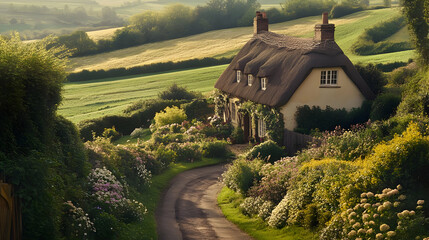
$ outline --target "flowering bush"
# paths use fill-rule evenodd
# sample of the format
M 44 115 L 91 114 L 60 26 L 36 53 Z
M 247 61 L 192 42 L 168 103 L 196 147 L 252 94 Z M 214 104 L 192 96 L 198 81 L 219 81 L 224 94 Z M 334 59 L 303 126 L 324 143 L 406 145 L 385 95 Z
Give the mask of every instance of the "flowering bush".
M 167 144 L 167 148 L 174 151 L 176 157 L 175 161 L 182 162 L 190 162 L 201 161 L 202 159 L 202 152 L 201 152 L 199 144 L 195 143 L 185 142 L 187 143 L 172 143 L 168 145 Z
M 92 170 L 88 177 L 89 182 L 92 188 L 91 191 L 92 192 L 91 196 L 99 202 L 104 203 L 115 208 L 119 206 L 123 202 L 125 193 L 123 186 L 109 170 L 104 167 L 102 168 L 96 168 Z
M 147 210 L 145 206 L 141 203 L 135 200 L 126 199 L 125 198 L 123 202 L 116 210 L 115 208 L 115 212 L 119 219 L 126 223 L 129 223 L 143 220 L 144 216 L 147 212 Z
M 388 188 L 383 190 L 381 194 L 375 194 L 371 192 L 361 193 L 360 203 L 351 208 L 347 209 L 340 214 L 343 226 L 342 231 L 338 239 L 348 239 L 350 240 L 359 239 L 422 239 L 427 232 L 427 228 L 423 227 L 429 223 L 424 217 L 422 207 L 424 200 L 418 200 L 416 210 L 408 210 L 404 209 L 404 201 L 407 197 L 401 193 L 402 188 L 399 184 L 396 189 L 392 189 Z M 322 239 L 329 239 L 324 236 L 328 235 L 322 235 Z M 326 228 L 332 228 L 332 225 Z M 332 235 L 328 238 L 332 239 Z M 330 231 L 325 230 L 326 233 Z
M 108 139 L 115 140 L 119 139 L 121 136 L 121 135 L 116 129 L 114 125 L 112 128 L 105 128 L 102 134 L 103 137 Z
M 244 200 L 240 205 L 240 209 L 243 214 L 249 216 L 255 215 L 258 214 L 260 208 L 264 202 L 264 200 L 258 197 L 248 197 L 244 199 Z
M 286 194 L 288 188 L 296 175 L 298 171 L 298 164 L 295 157 L 291 158 L 290 157 L 286 158 L 283 158 L 273 164 L 265 164 L 261 169 L 260 173 L 262 177 L 260 183 L 252 187 L 249 192 L 249 195 L 254 197 L 258 196 L 266 201 L 270 201 L 276 204 L 280 202 Z
M 95 233 L 96 231 L 94 224 L 90 219 L 83 209 L 74 205 L 71 201 L 64 202 L 65 212 L 63 222 L 64 226 L 63 231 L 64 229 L 64 234 L 72 239 L 89 239 L 91 233 Z
M 256 183 L 260 180 L 260 171 L 263 165 L 263 161 L 259 159 L 254 159 L 256 160 L 251 161 L 244 159 L 238 159 L 234 161 L 222 175 L 223 182 L 226 186 L 235 191 L 244 194 L 246 194 L 249 189 Z

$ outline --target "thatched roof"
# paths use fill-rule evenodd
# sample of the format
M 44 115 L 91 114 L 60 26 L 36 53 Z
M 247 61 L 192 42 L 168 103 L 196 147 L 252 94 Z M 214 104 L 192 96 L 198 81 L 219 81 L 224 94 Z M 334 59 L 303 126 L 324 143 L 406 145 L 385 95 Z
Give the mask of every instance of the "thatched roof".
M 259 103 L 271 106 L 281 106 L 287 103 L 293 94 L 314 68 L 341 67 L 362 93 L 368 99 L 373 99 L 374 95 L 348 58 L 344 54 L 338 45 L 333 40 L 325 41 L 315 41 L 312 39 L 298 38 L 281 35 L 266 31 L 255 35 L 239 52 L 228 67 L 219 78 L 215 85 L 215 87 L 232 95 Z M 240 70 L 245 74 L 251 74 L 258 77 L 268 77 L 268 85 L 265 91 L 261 90 L 260 86 L 260 82 L 255 79 L 252 86 L 247 86 L 247 79 L 245 76 L 240 83 L 236 83 L 236 70 Z

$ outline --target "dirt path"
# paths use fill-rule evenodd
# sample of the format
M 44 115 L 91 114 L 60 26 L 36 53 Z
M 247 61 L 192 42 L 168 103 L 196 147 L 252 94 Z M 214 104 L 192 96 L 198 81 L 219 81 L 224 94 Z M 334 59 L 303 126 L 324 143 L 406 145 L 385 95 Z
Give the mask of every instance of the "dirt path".
M 226 220 L 217 205 L 217 195 L 222 187 L 218 179 L 225 169 L 223 165 L 217 165 L 187 171 L 178 175 L 171 181 L 171 185 L 165 193 L 157 209 L 156 214 L 158 237 L 161 240 L 171 240 L 180 239 L 191 240 L 196 239 L 200 240 L 207 239 L 238 239 L 242 240 L 253 239 L 244 233 L 233 224 Z

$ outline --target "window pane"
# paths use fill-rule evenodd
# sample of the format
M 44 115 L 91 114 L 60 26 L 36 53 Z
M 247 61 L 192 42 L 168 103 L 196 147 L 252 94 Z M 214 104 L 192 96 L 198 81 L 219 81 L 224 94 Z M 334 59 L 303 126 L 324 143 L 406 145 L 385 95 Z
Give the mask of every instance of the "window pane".
M 320 84 L 322 85 L 326 84 L 326 71 L 321 71 L 321 79 Z
M 248 85 L 251 86 L 252 86 L 253 80 L 253 75 L 249 74 L 248 77 Z
M 337 84 L 337 71 L 332 71 L 332 84 Z
M 239 70 L 237 70 L 237 82 L 240 82 L 241 80 L 241 71 Z

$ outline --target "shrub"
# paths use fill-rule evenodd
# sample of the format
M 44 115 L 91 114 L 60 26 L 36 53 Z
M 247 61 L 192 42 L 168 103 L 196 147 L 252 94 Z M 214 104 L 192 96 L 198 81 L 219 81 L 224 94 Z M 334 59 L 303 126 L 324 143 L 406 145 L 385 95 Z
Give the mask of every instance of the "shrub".
M 342 229 L 340 238 L 335 239 L 356 239 L 360 238 L 369 239 L 421 239 L 427 236 L 428 223 L 426 222 L 422 211 L 424 202 L 423 200 L 418 200 L 416 209 L 411 211 L 404 208 L 404 200 L 408 197 L 400 192 L 402 188 L 399 184 L 396 189 L 385 188 L 380 194 L 375 194 L 371 192 L 363 192 L 360 197 L 360 202 L 350 208 L 343 211 L 340 215 L 342 219 Z M 327 226 L 328 229 L 333 227 Z
M 329 130 L 329 131 L 334 130 L 337 126 L 341 126 L 347 128 L 354 124 L 363 123 L 369 120 L 370 106 L 370 102 L 364 101 L 360 108 L 354 108 L 348 112 L 344 109 L 334 109 L 328 106 L 323 110 L 317 106 L 310 107 L 306 105 L 298 107 L 296 112 L 295 117 L 297 124 L 297 128 L 294 130 L 305 134 L 309 134 L 312 129 L 317 129 L 322 131 Z M 332 121 L 333 118 L 336 121 Z
M 154 118 L 155 122 L 158 127 L 170 124 L 177 123 L 182 123 L 187 117 L 184 111 L 175 106 L 171 107 L 167 107 L 162 111 L 158 113 L 156 113 Z
M 166 148 L 165 145 L 161 144 L 157 147 L 157 148 L 155 152 L 155 156 L 157 160 L 167 167 L 170 163 L 174 162 L 177 157 L 177 155 L 175 151 L 171 149 Z
M 244 134 L 244 132 L 242 128 L 240 127 L 235 127 L 231 134 L 231 142 L 234 144 L 240 144 L 245 143 Z
M 275 164 L 266 164 L 261 168 L 260 174 L 262 177 L 260 183 L 252 187 L 249 192 L 249 195 L 255 197 L 257 196 L 266 201 L 270 201 L 277 204 L 283 199 L 286 194 L 288 188 L 296 175 L 298 171 L 298 164 L 295 158 L 284 158 L 280 160 L 273 163 Z
M 258 218 L 259 216 L 262 220 L 267 221 L 270 217 L 272 212 L 275 207 L 275 204 L 270 201 L 265 201 L 260 207 L 258 213 Z
M 106 206 L 115 208 L 122 204 L 125 194 L 123 185 L 119 182 L 115 176 L 107 169 L 105 167 L 93 169 L 88 177 L 89 182 L 91 187 L 91 195 L 98 203 Z
M 111 127 L 113 128 L 105 128 L 102 135 L 104 137 L 113 140 L 111 141 L 118 140 L 120 137 L 121 139 L 121 134 L 118 132 L 116 130 L 114 126 Z
M 272 163 L 280 159 L 285 156 L 285 151 L 273 141 L 271 139 L 253 147 L 246 155 L 246 158 L 251 159 L 259 158 L 264 159 Z
M 199 144 L 186 142 L 187 143 L 172 143 L 168 145 L 167 144 L 167 148 L 172 150 L 175 152 L 176 156 L 175 161 L 180 162 L 192 162 L 201 161 L 202 159 L 202 155 Z
M 371 120 L 384 120 L 389 118 L 395 114 L 398 106 L 401 101 L 401 96 L 396 94 L 390 93 L 386 93 L 380 95 L 374 100 L 371 111 L 370 116 Z
M 407 79 L 415 75 L 416 71 L 415 69 L 405 68 L 401 68 L 394 70 L 390 75 L 389 81 L 393 84 L 399 86 L 405 83 Z
M 260 171 L 264 161 L 257 159 L 251 161 L 244 159 L 238 159 L 234 161 L 222 175 L 222 180 L 225 185 L 229 188 L 239 193 L 246 194 L 249 189 L 257 182 L 260 180 Z
M 196 119 L 201 120 L 206 119 L 206 116 L 211 115 L 215 112 L 214 111 L 213 107 L 209 106 L 206 99 L 196 99 L 192 101 L 191 102 L 182 104 L 179 108 L 184 109 L 185 112 L 188 117 L 188 119 Z
M 290 202 L 288 198 L 288 193 L 282 200 L 273 210 L 268 220 L 268 225 L 275 228 L 283 228 L 286 224 L 286 222 L 288 218 L 289 213 L 288 206 Z
M 185 87 L 180 87 L 176 84 L 174 83 L 166 90 L 159 93 L 158 96 L 160 99 L 167 100 L 191 100 L 197 97 L 197 94 L 193 92 L 188 91 Z
M 214 158 L 212 157 L 219 158 L 226 158 L 231 156 L 231 153 L 227 147 L 227 142 L 225 141 L 218 140 L 215 140 L 211 141 L 206 141 L 201 143 L 201 147 L 203 156 L 205 157 Z
M 385 77 L 381 71 L 374 65 L 373 64 L 369 64 L 365 66 L 359 65 L 355 65 L 356 69 L 365 81 L 373 93 L 377 95 L 381 93 L 383 91 L 383 87 L 386 85 L 387 81 Z
M 144 215 L 148 212 L 145 206 L 141 203 L 135 200 L 125 199 L 123 203 L 116 209 L 115 210 L 118 219 L 125 223 L 129 223 L 141 221 L 144 219 Z
M 97 233 L 95 237 L 96 240 L 110 240 L 117 239 L 119 233 L 122 225 L 113 215 L 106 212 L 100 212 L 102 213 L 98 213 L 94 219 L 94 225 L 97 230 Z
M 62 229 L 64 236 L 68 236 L 72 239 L 90 239 L 90 238 L 96 230 L 94 224 L 82 208 L 76 206 L 70 201 L 64 202 L 64 213 L 62 221 L 63 226 Z
M 255 197 L 248 197 L 244 199 L 243 203 L 241 203 L 239 207 L 241 211 L 244 215 L 251 216 L 258 214 L 260 208 L 264 202 L 261 198 Z

